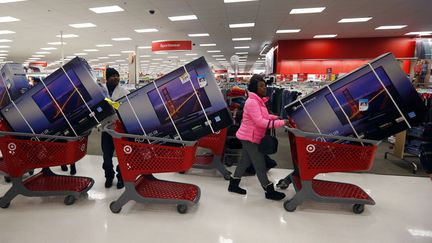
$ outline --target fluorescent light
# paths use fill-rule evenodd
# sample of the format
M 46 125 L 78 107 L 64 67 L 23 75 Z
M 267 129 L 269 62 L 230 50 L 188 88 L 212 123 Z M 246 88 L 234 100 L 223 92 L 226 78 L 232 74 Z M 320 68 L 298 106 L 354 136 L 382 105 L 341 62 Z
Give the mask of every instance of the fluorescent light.
M 141 55 L 140 57 L 146 58 L 151 57 L 151 55 Z
M 57 48 L 53 47 L 48 47 L 44 48 L 41 48 L 41 50 L 57 50 Z
M 46 44 L 53 45 L 61 45 L 62 43 L 63 42 L 50 42 Z M 68 43 L 64 42 L 63 43 L 63 45 L 66 45 Z
M 188 56 L 196 56 L 199 54 L 193 53 L 188 53 L 184 55 Z
M 87 53 L 74 53 L 75 56 L 83 56 L 87 55 Z
M 110 54 L 107 56 L 114 57 L 121 56 L 121 54 Z
M 225 61 L 227 59 L 225 58 L 216 58 L 217 61 Z
M 124 41 L 133 40 L 131 38 L 127 37 L 118 37 L 116 38 L 112 38 L 113 41 Z
M 125 62 L 127 60 L 120 59 L 118 60 L 114 60 L 117 62 Z
M 162 51 L 157 51 L 159 52 L 153 52 L 158 55 L 163 55 L 168 54 L 168 52 Z
M 60 35 L 56 35 L 56 37 L 61 38 L 61 37 L 64 38 L 75 38 L 80 37 L 78 35 L 74 34 L 63 34 L 62 36 Z
M 232 38 L 232 41 L 248 41 L 253 39 L 250 37 L 245 37 L 243 38 Z
M 237 52 L 234 54 L 239 55 L 246 55 L 249 53 L 247 52 Z
M 42 58 L 34 57 L 32 57 L 27 59 L 31 60 L 40 60 Z
M 45 57 L 45 55 L 32 55 L 32 57 Z
M 111 44 L 97 44 L 96 47 L 110 47 L 114 45 Z
M 286 29 L 282 30 L 277 30 L 276 33 L 297 33 L 301 31 L 301 29 Z
M 121 53 L 134 53 L 134 51 L 132 50 L 124 50 L 126 51 L 121 51 Z
M 212 55 L 212 57 L 218 58 L 219 57 L 224 57 L 224 55 Z
M 154 61 L 162 61 L 164 59 L 160 58 L 155 58 L 157 59 L 151 59 Z
M 74 28 L 87 28 L 96 27 L 96 25 L 92 23 L 79 23 L 75 24 L 70 24 L 68 25 Z
M 6 39 L 0 39 L 0 43 L 3 43 L 12 42 L 12 40 Z
M 4 17 L 0 17 L 0 21 L 1 23 L 6 22 L 12 22 L 19 21 L 21 20 L 10 16 L 2 16 Z
M 28 1 L 26 0 L 0 0 L 0 4 L 3 3 L 8 3 L 17 2 Z
M 362 22 L 366 22 L 373 18 L 371 17 L 362 17 L 360 18 L 344 18 L 338 21 L 338 23 L 351 23 Z
M 148 29 L 135 29 L 134 31 L 138 33 L 145 33 L 154 32 L 158 32 L 159 30 L 155 28 L 150 28 Z
M 432 31 L 421 31 L 417 32 L 411 32 L 404 34 L 407 35 L 432 35 Z
M 151 49 L 151 46 L 139 46 L 138 49 Z
M 7 34 L 12 34 L 16 33 L 16 32 L 8 30 L 0 30 L 0 35 Z
M 337 34 L 330 34 L 326 35 L 316 35 L 312 38 L 333 38 L 337 36 Z
M 254 27 L 255 25 L 255 23 L 241 23 L 237 24 L 229 24 L 229 28 L 241 28 L 250 27 Z
M 257 1 L 259 0 L 224 0 L 224 3 L 231 3 L 244 2 L 248 2 Z
M 188 34 L 189 37 L 202 37 L 209 36 L 209 34 L 207 33 L 199 33 L 197 34 Z
M 167 58 L 177 59 L 179 57 L 177 56 L 168 56 Z
M 209 50 L 206 52 L 211 53 L 219 53 L 222 51 L 218 50 Z
M 1 52 L 0 56 L 4 57 L 8 56 L 8 54 L 2 53 Z
M 407 27 L 407 25 L 393 25 L 389 26 L 380 26 L 374 29 L 378 30 L 382 30 L 397 29 L 401 29 Z
M 112 5 L 114 6 L 110 6 L 98 7 L 90 8 L 88 9 L 98 14 L 106 13 L 117 12 L 123 11 L 125 10 L 116 5 Z
M 169 20 L 174 21 L 181 21 L 192 20 L 196 20 L 197 18 L 197 16 L 195 15 L 186 15 L 182 16 L 173 16 L 169 17 L 168 16 Z
M 211 43 L 213 44 L 201 44 L 199 45 L 203 47 L 216 46 L 216 44 Z
M 234 47 L 234 49 L 248 49 L 251 47 L 249 46 L 238 46 Z
M 98 57 L 99 60 L 105 59 L 109 59 L 109 57 Z
M 8 53 L 10 51 L 6 50 L 0 50 L 0 53 Z
M 317 13 L 321 13 L 324 9 L 325 11 L 325 7 L 316 7 L 314 8 L 304 8 L 292 9 L 290 12 L 290 14 L 300 14 Z

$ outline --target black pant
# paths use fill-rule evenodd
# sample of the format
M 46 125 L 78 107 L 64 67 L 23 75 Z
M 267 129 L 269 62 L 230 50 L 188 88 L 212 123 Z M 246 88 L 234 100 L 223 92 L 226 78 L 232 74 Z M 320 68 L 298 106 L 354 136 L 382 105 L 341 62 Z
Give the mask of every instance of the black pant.
M 105 178 L 107 179 L 111 179 L 111 181 L 114 177 L 115 173 L 113 169 L 113 163 L 112 159 L 114 154 L 115 149 L 114 146 L 113 139 L 108 133 L 104 132 L 102 132 L 101 139 L 101 144 L 103 155 L 103 164 L 102 168 L 104 169 L 105 173 Z M 117 178 L 120 182 L 122 179 L 119 167 L 117 164 L 116 168 L 117 174 Z

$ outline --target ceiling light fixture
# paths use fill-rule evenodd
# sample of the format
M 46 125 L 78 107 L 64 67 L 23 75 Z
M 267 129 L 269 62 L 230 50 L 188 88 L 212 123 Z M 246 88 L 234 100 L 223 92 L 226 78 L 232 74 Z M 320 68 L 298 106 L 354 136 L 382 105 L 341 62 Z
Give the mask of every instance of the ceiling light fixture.
M 254 27 L 255 25 L 255 23 L 240 23 L 238 24 L 229 24 L 229 28 L 241 28 Z
M 212 57 L 218 58 L 219 57 L 224 57 L 224 55 L 212 55 Z
M 302 8 L 292 9 L 290 12 L 290 14 L 303 14 L 316 13 L 320 13 L 325 10 L 325 7 L 317 7 L 313 8 Z
M 198 33 L 196 34 L 188 34 L 189 37 L 206 37 L 210 35 L 207 33 Z
M 126 41 L 133 40 L 131 38 L 127 37 L 118 37 L 116 38 L 112 38 L 113 41 Z
M 194 53 L 188 53 L 184 55 L 189 56 L 195 56 L 199 54 Z
M 16 32 L 8 30 L 0 30 L 0 35 L 8 34 L 12 34 L 16 33 Z
M 372 17 L 362 17 L 358 18 L 344 18 L 338 21 L 338 23 L 351 23 L 366 22 L 372 19 Z
M 200 46 L 205 47 L 215 46 L 217 45 L 212 43 L 210 44 L 200 44 Z
M 65 34 L 61 35 L 56 35 L 57 38 L 62 38 L 60 37 L 65 38 L 75 38 L 80 37 L 78 35 L 74 34 Z
M 61 45 L 61 44 L 65 45 L 68 43 L 64 42 L 63 43 L 61 42 L 50 42 L 46 44 L 51 45 Z M 46 50 L 45 48 L 44 50 Z
M 41 50 L 57 50 L 57 48 L 53 47 L 48 47 L 44 48 L 41 48 Z
M 330 34 L 326 35 L 316 35 L 312 38 L 334 38 L 338 35 L 336 34 Z
M 12 40 L 6 39 L 0 39 L 0 43 L 3 43 L 12 42 Z
M 1 18 L 0 16 L 0 21 L 1 23 L 8 22 L 12 22 L 19 21 L 21 20 L 10 16 L 3 16 Z
M 134 31 L 138 33 L 147 33 L 154 32 L 158 32 L 159 30 L 155 28 L 150 28 L 148 29 L 135 29 Z
M 138 49 L 151 49 L 151 46 L 139 46 Z
M 421 31 L 417 32 L 411 32 L 404 34 L 407 35 L 432 35 L 432 31 Z
M 97 44 L 96 47 L 110 47 L 114 45 L 111 44 Z
M 219 53 L 222 51 L 218 50 L 209 50 L 206 52 L 211 53 Z
M 151 57 L 151 55 L 141 55 L 140 57 L 146 58 Z
M 84 49 L 85 52 L 97 52 L 100 50 L 96 49 Z
M 17 2 L 28 1 L 26 0 L 0 0 L 0 4 L 5 3 L 10 3 Z
M 234 47 L 234 49 L 248 49 L 251 47 L 249 46 L 238 46 Z
M 301 31 L 301 29 L 286 29 L 282 30 L 277 30 L 276 32 L 277 34 L 286 33 L 297 33 Z
M 231 3 L 244 2 L 248 2 L 257 1 L 259 0 L 224 0 L 224 3 Z
M 74 53 L 75 56 L 83 56 L 87 55 L 87 53 Z
M 110 54 L 107 56 L 114 57 L 121 56 L 121 54 Z
M 232 41 L 249 41 L 253 39 L 250 37 L 245 37 L 243 38 L 232 38 Z
M 234 54 L 239 55 L 246 55 L 249 53 L 247 52 L 237 52 Z
M 133 53 L 136 51 L 130 50 L 124 50 L 126 51 L 121 51 L 121 53 Z
M 98 14 L 109 13 L 116 12 L 120 12 L 125 10 L 116 5 L 111 5 L 113 6 L 108 6 L 98 7 L 90 8 L 88 9 Z
M 96 25 L 92 23 L 79 23 L 75 24 L 69 24 L 70 27 L 77 28 L 87 28 L 96 27 Z
M 169 17 L 168 16 L 169 20 L 174 21 L 181 21 L 192 20 L 196 20 L 197 18 L 197 16 L 195 15 L 186 15 L 182 16 L 173 16 Z
M 387 26 L 380 26 L 374 29 L 379 30 L 384 30 L 397 29 L 401 29 L 407 27 L 407 25 L 391 25 Z

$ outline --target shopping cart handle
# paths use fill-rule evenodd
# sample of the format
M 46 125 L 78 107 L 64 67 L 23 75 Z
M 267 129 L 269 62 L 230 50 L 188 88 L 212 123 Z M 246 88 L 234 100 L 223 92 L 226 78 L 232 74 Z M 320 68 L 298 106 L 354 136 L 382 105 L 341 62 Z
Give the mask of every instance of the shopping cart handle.
M 370 144 L 377 145 L 381 143 L 381 141 L 372 140 L 366 139 L 361 139 L 349 137 L 341 136 L 329 135 L 317 133 L 305 132 L 296 128 L 292 128 L 287 126 L 285 126 L 285 130 L 286 129 L 290 132 L 291 132 L 297 136 L 304 137 L 311 137 L 309 136 L 317 137 L 328 138 L 338 140 L 352 141 L 353 142 L 366 143 Z
M 154 137 L 142 135 L 128 134 L 124 133 L 120 133 L 108 127 L 113 125 L 113 123 L 111 122 L 105 125 L 102 130 L 107 133 L 116 138 L 137 138 L 141 140 L 149 140 L 161 142 L 172 143 L 183 144 L 188 146 L 192 146 L 196 144 L 197 141 L 191 141 L 179 140 L 163 138 L 158 137 Z
M 0 131 L 0 136 L 15 136 L 24 137 L 37 138 L 56 139 L 71 141 L 77 141 L 82 139 L 83 138 L 88 136 L 89 134 L 90 133 L 86 133 L 85 135 L 75 137 L 63 136 L 54 135 L 40 134 L 25 133 L 19 132 L 12 132 Z

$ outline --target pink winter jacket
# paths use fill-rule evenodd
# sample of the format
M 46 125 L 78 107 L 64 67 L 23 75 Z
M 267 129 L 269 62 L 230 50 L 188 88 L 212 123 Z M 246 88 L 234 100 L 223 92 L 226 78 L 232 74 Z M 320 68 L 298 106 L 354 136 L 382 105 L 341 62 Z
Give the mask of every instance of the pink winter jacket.
M 248 92 L 248 98 L 245 103 L 243 111 L 243 116 L 240 128 L 239 129 L 236 134 L 236 137 L 241 140 L 245 140 L 253 143 L 260 144 L 261 140 L 265 135 L 266 130 L 269 120 L 274 120 L 274 127 L 277 128 L 281 127 L 285 124 L 284 120 L 277 119 L 278 116 L 270 115 L 265 104 L 268 100 L 267 96 L 266 98 L 261 98 L 256 94 L 252 92 Z M 272 127 L 273 122 L 270 122 L 270 127 Z

